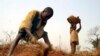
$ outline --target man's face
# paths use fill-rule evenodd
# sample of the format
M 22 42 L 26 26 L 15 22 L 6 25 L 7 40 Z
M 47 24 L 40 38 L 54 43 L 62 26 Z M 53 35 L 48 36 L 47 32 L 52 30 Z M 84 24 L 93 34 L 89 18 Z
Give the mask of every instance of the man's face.
M 75 31 L 76 27 L 76 24 L 71 24 L 71 29 L 72 27 Z

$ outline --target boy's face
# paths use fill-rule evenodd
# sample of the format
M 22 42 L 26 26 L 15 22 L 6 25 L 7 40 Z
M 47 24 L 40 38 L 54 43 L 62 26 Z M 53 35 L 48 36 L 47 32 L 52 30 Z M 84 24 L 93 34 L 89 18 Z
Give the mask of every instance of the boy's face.
M 48 11 L 46 10 L 45 10 L 41 12 L 41 17 L 43 20 L 47 20 L 52 16 L 50 16 Z

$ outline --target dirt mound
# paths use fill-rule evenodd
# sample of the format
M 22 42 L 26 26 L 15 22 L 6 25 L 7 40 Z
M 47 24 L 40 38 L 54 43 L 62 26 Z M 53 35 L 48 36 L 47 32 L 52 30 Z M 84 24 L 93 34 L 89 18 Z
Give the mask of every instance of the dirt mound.
M 27 44 L 26 42 L 25 44 L 18 44 L 13 54 L 13 56 L 43 56 L 44 55 L 44 52 L 46 48 L 46 45 L 43 44 L 42 43 L 36 43 L 36 44 Z M 95 51 L 97 51 L 96 49 L 95 51 L 89 52 L 88 51 L 79 52 L 75 54 L 69 54 L 69 53 L 66 53 L 62 51 L 57 49 L 49 50 L 49 52 L 48 52 L 48 56 L 95 56 L 96 55 L 97 56 L 97 54 L 96 54 L 97 52 L 95 53 Z M 8 52 L 9 52 L 9 47 L 11 46 L 9 44 L 6 44 L 6 45 L 0 45 L 0 56 L 7 56 Z M 99 56 L 100 54 L 98 53 Z M 100 49 L 100 48 L 99 49 Z M 100 51 L 100 50 L 99 50 Z
M 13 52 L 13 56 L 43 56 L 44 54 L 45 48 L 46 50 L 46 45 L 45 45 L 41 43 L 38 43 L 34 44 L 18 44 L 16 48 L 15 49 L 14 54 Z M 10 45 L 8 44 L 5 46 L 1 45 L 0 48 L 0 56 L 7 56 L 7 55 L 9 51 Z M 65 56 L 66 54 L 64 52 L 56 50 L 51 50 L 48 52 L 48 56 Z

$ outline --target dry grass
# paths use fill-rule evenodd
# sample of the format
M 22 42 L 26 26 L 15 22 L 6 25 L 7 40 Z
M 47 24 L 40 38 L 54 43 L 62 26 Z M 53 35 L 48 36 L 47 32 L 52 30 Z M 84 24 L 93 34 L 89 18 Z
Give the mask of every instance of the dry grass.
M 35 43 L 37 44 L 19 44 L 16 48 L 13 54 L 15 56 L 43 56 L 44 51 L 46 47 L 44 44 L 40 43 Z M 52 49 L 54 50 L 49 51 L 48 56 L 100 56 L 99 52 L 100 54 L 100 48 L 98 48 L 90 52 L 86 51 L 82 51 L 75 54 L 73 54 L 67 53 L 57 49 Z M 7 44 L 5 45 L 0 45 L 0 56 L 7 56 L 8 50 L 9 52 L 9 46 L 11 45 Z

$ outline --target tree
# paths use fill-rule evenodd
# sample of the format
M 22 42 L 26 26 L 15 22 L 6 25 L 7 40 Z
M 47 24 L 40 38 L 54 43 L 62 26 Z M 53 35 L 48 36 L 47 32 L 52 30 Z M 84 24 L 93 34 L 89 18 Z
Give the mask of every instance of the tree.
M 99 47 L 100 47 L 100 27 L 98 26 L 95 27 L 89 30 L 88 34 L 89 38 L 89 42 L 93 45 L 94 48 Z
M 7 44 L 12 42 L 13 37 L 14 39 L 15 32 L 11 31 L 3 31 L 4 37 L 5 37 L 5 41 Z

